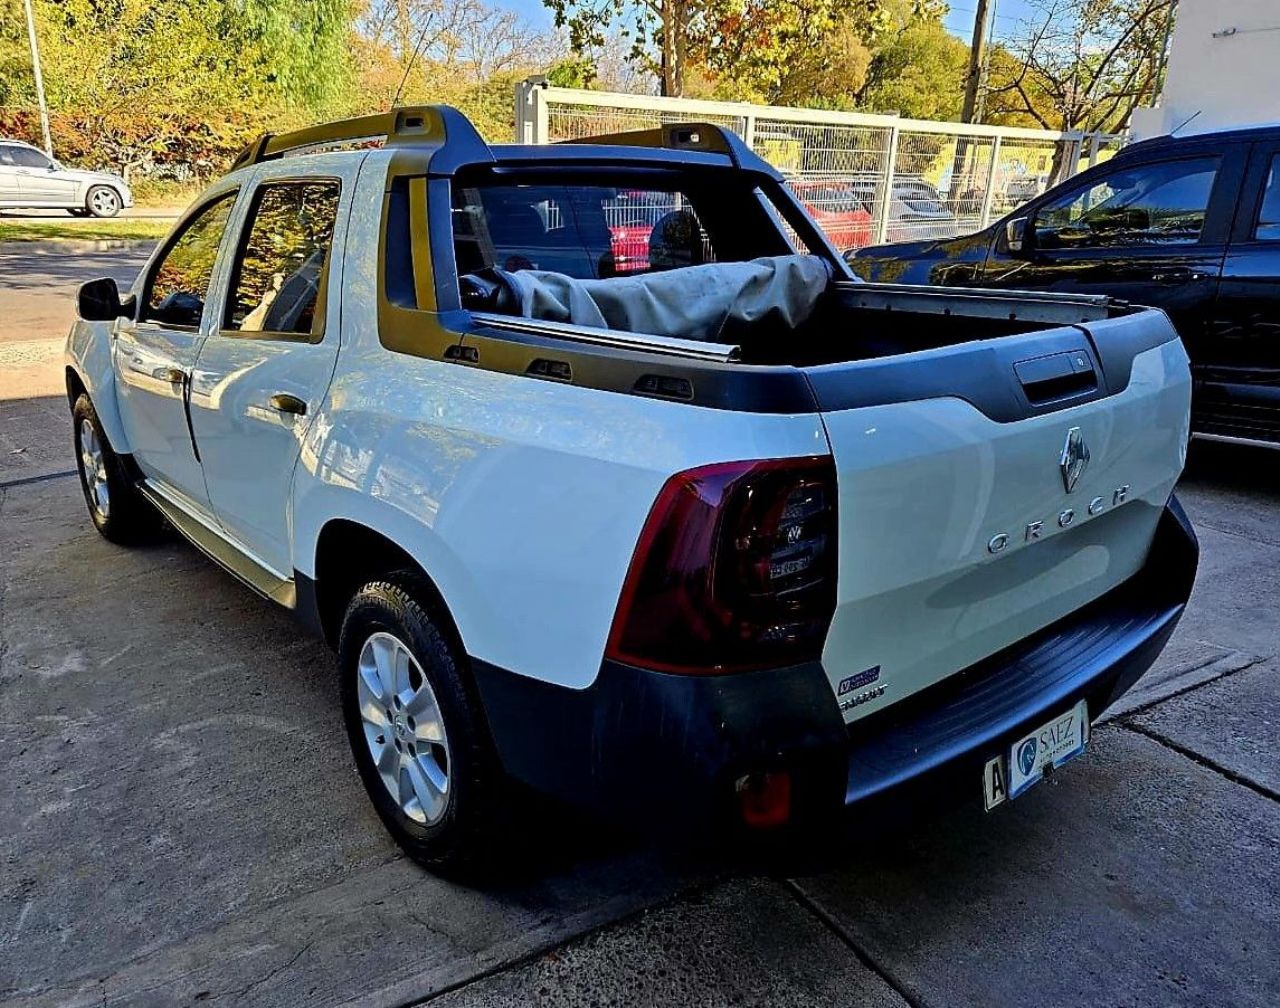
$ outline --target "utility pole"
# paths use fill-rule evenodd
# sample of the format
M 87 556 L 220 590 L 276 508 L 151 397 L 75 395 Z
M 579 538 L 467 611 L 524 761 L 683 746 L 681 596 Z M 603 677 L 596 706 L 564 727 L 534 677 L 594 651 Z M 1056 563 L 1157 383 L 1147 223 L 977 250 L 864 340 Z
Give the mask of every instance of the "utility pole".
M 991 0 L 977 0 L 968 71 L 966 84 L 961 122 L 970 123 L 974 122 L 983 70 Z
M 45 152 L 52 160 L 53 154 L 48 113 L 36 32 L 31 0 L 24 0 L 25 10 L 34 75 L 34 81 L 37 94 Z

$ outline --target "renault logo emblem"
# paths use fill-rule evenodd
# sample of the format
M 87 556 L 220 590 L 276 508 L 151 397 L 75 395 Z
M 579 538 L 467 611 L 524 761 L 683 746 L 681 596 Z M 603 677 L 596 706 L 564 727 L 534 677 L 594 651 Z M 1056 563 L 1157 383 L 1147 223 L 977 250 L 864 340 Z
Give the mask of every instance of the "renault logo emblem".
M 1070 494 L 1075 488 L 1080 477 L 1087 467 L 1090 457 L 1081 429 L 1073 426 L 1067 433 L 1066 440 L 1060 456 L 1060 467 L 1065 491 Z

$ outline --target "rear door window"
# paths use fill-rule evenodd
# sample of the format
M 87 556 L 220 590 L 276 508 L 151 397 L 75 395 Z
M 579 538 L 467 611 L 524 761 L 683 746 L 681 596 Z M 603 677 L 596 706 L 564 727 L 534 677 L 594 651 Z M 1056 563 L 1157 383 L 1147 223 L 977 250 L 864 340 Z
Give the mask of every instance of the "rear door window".
M 318 181 L 265 183 L 258 188 L 232 275 L 222 335 L 258 336 L 268 334 L 275 338 L 321 339 L 323 334 L 323 318 L 318 306 L 336 221 L 340 187 L 337 181 Z
M 1258 217 L 1253 234 L 1254 241 L 1280 241 L 1280 153 L 1272 157 L 1266 180 Z

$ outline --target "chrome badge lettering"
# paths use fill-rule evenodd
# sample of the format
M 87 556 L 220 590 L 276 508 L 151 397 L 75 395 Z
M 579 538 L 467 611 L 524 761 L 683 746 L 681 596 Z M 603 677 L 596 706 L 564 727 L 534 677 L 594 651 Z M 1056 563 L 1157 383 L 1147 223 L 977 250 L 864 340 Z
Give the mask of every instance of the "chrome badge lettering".
M 1075 489 L 1090 460 L 1090 454 L 1080 427 L 1073 427 L 1068 430 L 1059 459 L 1059 468 L 1065 491 L 1070 495 Z M 1055 521 L 1058 528 L 1065 529 L 1080 519 L 1096 516 L 1107 508 L 1107 498 L 1099 494 L 1088 502 L 1085 515 L 1079 515 L 1075 508 L 1065 508 L 1059 511 L 1054 519 L 1036 519 L 1025 524 L 1022 531 L 1022 542 L 1029 543 L 1039 541 L 1045 533 L 1048 521 Z M 1012 539 L 1009 532 L 998 532 L 990 537 L 987 544 L 987 553 L 994 555 L 1002 552 L 1011 545 Z M 1117 507 L 1127 501 L 1130 487 L 1127 483 L 1114 489 L 1111 495 L 1111 507 Z
M 1108 509 L 1107 497 L 1097 496 L 1090 501 L 1087 508 L 1087 515 L 1083 515 L 1070 508 L 1061 510 L 1052 520 L 1057 527 L 1064 529 L 1089 517 L 1093 517 Z M 1023 543 L 1032 543 L 1040 540 L 1045 536 L 1050 519 L 1029 521 L 1023 528 L 1021 535 Z M 1014 543 L 1010 534 L 1006 532 L 998 532 L 988 540 L 986 549 L 989 554 L 994 555 L 1002 552 Z M 1130 486 L 1126 484 L 1116 488 L 1111 495 L 1111 508 L 1118 507 L 1128 500 Z

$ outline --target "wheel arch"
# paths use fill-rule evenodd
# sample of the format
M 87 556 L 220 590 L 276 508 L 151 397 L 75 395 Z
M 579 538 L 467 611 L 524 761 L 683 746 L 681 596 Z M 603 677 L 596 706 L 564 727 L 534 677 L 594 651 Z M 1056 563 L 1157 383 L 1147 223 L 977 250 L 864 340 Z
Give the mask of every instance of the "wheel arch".
M 328 645 L 336 651 L 343 615 L 350 600 L 363 584 L 397 571 L 408 570 L 421 577 L 430 596 L 422 601 L 442 623 L 441 628 L 462 655 L 466 656 L 466 649 L 454 615 L 436 581 L 410 550 L 383 532 L 350 518 L 334 517 L 324 523 L 316 537 L 311 577 L 298 574 L 299 580 L 309 580 L 314 620 Z
M 68 358 L 64 368 L 64 381 L 69 409 L 73 408 L 76 400 L 81 394 L 87 394 L 92 401 L 110 445 L 117 455 L 131 455 L 132 447 L 124 429 L 117 398 L 114 374 L 112 370 L 109 333 L 97 329 L 103 324 L 78 322 L 68 341 Z

